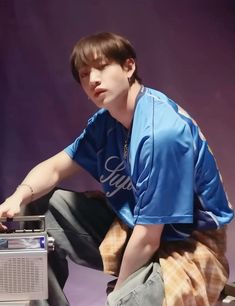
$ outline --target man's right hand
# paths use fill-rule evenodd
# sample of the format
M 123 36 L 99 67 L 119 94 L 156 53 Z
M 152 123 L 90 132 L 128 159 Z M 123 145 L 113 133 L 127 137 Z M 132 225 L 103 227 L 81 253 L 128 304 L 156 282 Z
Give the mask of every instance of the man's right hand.
M 12 218 L 20 213 L 20 207 L 21 203 L 14 197 L 12 196 L 8 198 L 0 205 L 0 217 Z M 2 230 L 6 230 L 7 228 L 6 226 L 1 223 L 0 224 L 0 231 Z

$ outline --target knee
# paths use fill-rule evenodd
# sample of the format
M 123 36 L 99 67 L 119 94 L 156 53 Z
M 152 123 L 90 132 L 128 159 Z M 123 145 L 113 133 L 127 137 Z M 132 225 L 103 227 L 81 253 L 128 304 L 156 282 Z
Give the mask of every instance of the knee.
M 65 190 L 59 189 L 55 189 L 51 195 L 49 201 L 49 206 L 50 208 L 53 207 L 57 209 L 58 208 L 62 206 L 63 207 L 66 202 L 67 204 L 68 200 L 68 194 L 69 192 Z
M 62 189 L 56 189 L 51 196 L 49 202 L 49 207 L 57 210 L 61 210 L 62 208 L 72 210 L 78 207 L 78 203 L 80 207 L 80 205 L 83 201 L 84 203 L 84 197 L 83 193 L 80 193 Z

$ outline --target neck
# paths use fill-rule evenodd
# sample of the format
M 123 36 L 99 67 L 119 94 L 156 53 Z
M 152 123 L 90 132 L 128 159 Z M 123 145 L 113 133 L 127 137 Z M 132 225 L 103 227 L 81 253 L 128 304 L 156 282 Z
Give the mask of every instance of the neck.
M 129 129 L 132 121 L 135 108 L 136 100 L 138 94 L 141 88 L 141 84 L 139 84 L 136 80 L 131 86 L 128 91 L 124 98 L 123 96 L 124 103 L 120 103 L 118 108 L 113 109 L 109 111 L 112 117 L 113 117 L 122 124 L 125 128 Z

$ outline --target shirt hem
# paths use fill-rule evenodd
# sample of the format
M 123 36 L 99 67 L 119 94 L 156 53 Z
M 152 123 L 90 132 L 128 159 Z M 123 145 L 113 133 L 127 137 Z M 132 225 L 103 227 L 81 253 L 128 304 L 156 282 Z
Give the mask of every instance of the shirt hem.
M 167 216 L 163 217 L 145 216 L 139 216 L 135 217 L 135 224 L 164 224 L 181 223 L 185 223 L 192 224 L 193 222 L 193 216 L 191 215 L 182 215 L 184 216 L 179 216 L 171 217 Z

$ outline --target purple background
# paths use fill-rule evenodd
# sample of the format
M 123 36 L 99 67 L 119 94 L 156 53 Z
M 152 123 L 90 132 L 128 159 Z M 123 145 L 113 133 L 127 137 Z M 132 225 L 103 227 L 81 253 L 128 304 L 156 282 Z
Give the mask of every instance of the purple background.
M 140 74 L 145 84 L 164 92 L 187 110 L 200 125 L 214 152 L 231 202 L 234 206 L 235 194 L 234 182 L 235 178 L 235 52 L 235 2 L 231 0 L 121 0 L 117 1 L 105 0 L 0 0 L 0 134 L 1 143 L 0 158 L 0 197 L 1 201 L 12 192 L 31 167 L 61 150 L 81 132 L 88 117 L 96 110 L 72 78 L 69 66 L 69 56 L 76 41 L 82 36 L 99 31 L 113 31 L 128 37 L 133 43 L 137 51 Z M 100 187 L 85 173 L 80 177 L 66 182 L 63 186 L 82 190 Z M 231 278 L 235 280 L 234 262 L 235 246 L 233 235 L 235 228 L 234 221 L 229 229 L 228 254 L 231 270 Z

